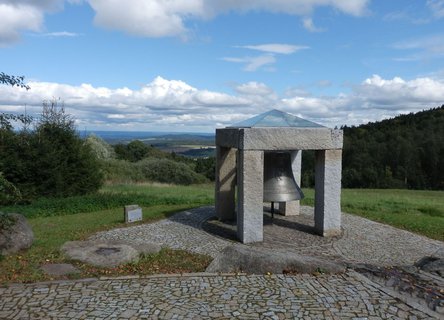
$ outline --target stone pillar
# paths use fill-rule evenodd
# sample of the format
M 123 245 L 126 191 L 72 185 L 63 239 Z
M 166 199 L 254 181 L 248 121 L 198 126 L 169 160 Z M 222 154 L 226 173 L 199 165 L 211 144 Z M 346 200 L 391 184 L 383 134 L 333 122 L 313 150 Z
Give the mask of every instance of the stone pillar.
M 238 237 L 242 243 L 246 243 L 259 242 L 263 241 L 263 165 L 264 151 L 238 150 L 238 168 L 237 172 L 238 188 L 238 204 L 237 231 Z
M 216 178 L 215 197 L 216 215 L 221 220 L 235 220 L 235 200 L 236 168 L 236 150 L 232 148 L 228 148 L 217 146 L 216 149 Z
M 340 205 L 341 189 L 342 149 L 336 149 L 332 150 L 316 150 L 315 177 L 315 229 L 317 233 L 323 236 L 335 236 L 341 234 L 341 209 Z
M 299 187 L 301 187 L 301 172 L 302 150 L 296 150 L 291 152 L 292 168 L 293 173 L 295 180 Z M 279 202 L 279 213 L 285 216 L 296 215 L 300 215 L 300 202 L 298 199 L 297 201 L 285 202 Z

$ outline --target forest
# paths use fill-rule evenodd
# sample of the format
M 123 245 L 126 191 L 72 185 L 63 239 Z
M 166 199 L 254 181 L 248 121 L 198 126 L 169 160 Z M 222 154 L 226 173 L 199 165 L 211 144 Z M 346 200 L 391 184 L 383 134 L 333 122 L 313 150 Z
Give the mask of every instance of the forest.
M 346 188 L 383 188 L 444 190 L 444 104 L 443 106 L 415 113 L 400 115 L 394 118 L 358 126 L 346 126 L 340 127 L 344 132 L 343 163 L 342 186 Z M 303 186 L 312 186 L 314 182 L 313 172 L 314 154 L 306 151 L 303 155 Z

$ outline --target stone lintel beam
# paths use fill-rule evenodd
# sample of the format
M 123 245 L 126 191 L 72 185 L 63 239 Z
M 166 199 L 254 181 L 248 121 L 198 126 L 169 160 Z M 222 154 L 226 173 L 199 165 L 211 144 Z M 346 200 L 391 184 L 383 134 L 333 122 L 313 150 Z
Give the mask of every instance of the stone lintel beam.
M 216 144 L 225 147 L 232 147 L 243 150 L 314 150 L 341 149 L 343 144 L 343 134 L 342 130 L 323 128 L 296 128 L 292 127 L 280 128 L 256 128 L 228 128 L 216 130 Z
M 341 208 L 340 204 L 341 192 L 341 178 L 342 156 L 342 150 L 316 150 L 315 175 L 315 229 L 317 233 L 323 236 L 335 236 L 341 234 Z
M 244 243 L 260 242 L 263 241 L 263 162 L 264 152 L 260 151 L 238 150 L 238 170 L 237 174 L 238 180 L 238 202 L 237 231 L 239 240 Z
M 241 133 L 240 129 L 236 128 L 224 128 L 222 129 L 216 129 L 216 146 L 226 147 L 239 149 L 239 138 Z

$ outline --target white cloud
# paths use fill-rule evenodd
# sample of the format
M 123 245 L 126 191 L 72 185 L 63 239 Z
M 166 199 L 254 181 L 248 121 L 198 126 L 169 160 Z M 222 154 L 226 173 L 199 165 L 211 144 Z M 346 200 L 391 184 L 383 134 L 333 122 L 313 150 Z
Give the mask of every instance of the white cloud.
M 94 21 L 96 25 L 109 29 L 122 31 L 133 35 L 145 37 L 156 37 L 177 36 L 186 38 L 188 33 L 187 22 L 194 19 L 210 19 L 217 15 L 232 11 L 241 12 L 260 11 L 300 16 L 310 15 L 317 7 L 331 7 L 346 14 L 357 16 L 365 14 L 369 0 L 356 0 L 352 1 L 344 0 L 245 0 L 241 1 L 229 0 L 167 0 L 77 0 L 0 0 L 0 46 L 10 45 L 20 40 L 20 33 L 24 31 L 40 32 L 44 26 L 44 17 L 46 13 L 62 9 L 65 1 L 72 4 L 88 3 L 95 12 Z M 437 1 L 431 2 L 431 6 L 440 5 Z
M 431 59 L 444 56 L 444 34 L 435 34 L 419 38 L 402 41 L 393 44 L 393 48 L 400 50 L 414 52 L 406 56 L 395 59 L 401 61 L 413 61 Z
M 119 30 L 138 36 L 150 37 L 185 36 L 188 30 L 186 24 L 187 20 L 198 19 L 209 19 L 217 15 L 231 11 L 245 12 L 252 11 L 261 11 L 293 15 L 304 16 L 311 14 L 318 7 L 329 6 L 349 15 L 360 16 L 366 12 L 369 0 L 356 0 L 352 1 L 344 0 L 244 0 L 240 1 L 230 0 L 204 0 L 129 0 L 125 1 L 113 0 L 86 0 L 97 13 L 94 20 L 97 25 L 110 29 Z
M 30 31 L 37 32 L 42 31 L 45 12 L 51 12 L 60 9 L 63 5 L 63 0 L 43 0 L 39 1 L 23 0 L 0 0 L 0 47 L 8 46 L 18 42 L 22 31 Z
M 427 0 L 427 5 L 430 9 L 435 17 L 439 18 L 443 18 L 444 16 L 444 0 Z
M 418 102 L 426 102 L 432 104 L 444 103 L 444 82 L 429 78 L 418 78 L 408 81 L 398 77 L 386 80 L 377 75 L 373 75 L 372 77 L 367 79 L 361 84 L 357 90 L 357 92 L 361 98 L 375 107 L 388 106 L 392 108 L 398 108 L 401 106 L 406 109 L 415 108 Z
M 305 29 L 311 32 L 321 32 L 325 31 L 325 29 L 319 28 L 314 25 L 312 18 L 307 17 L 303 19 L 303 25 Z
M 253 95 L 264 96 L 269 95 L 273 93 L 273 90 L 269 87 L 266 84 L 253 81 L 247 83 L 236 86 L 235 89 L 236 92 L 242 95 Z
M 276 58 L 271 54 L 265 54 L 260 56 L 252 57 L 245 57 L 241 58 L 229 57 L 225 57 L 221 59 L 228 62 L 240 63 L 244 63 L 246 65 L 245 66 L 243 70 L 251 72 L 262 68 L 265 66 L 274 64 L 276 62 Z
M 38 32 L 42 27 L 43 15 L 39 10 L 30 6 L 14 6 L 0 3 L 0 46 L 3 47 L 17 42 L 20 38 L 20 31 L 27 30 Z
M 80 35 L 81 34 L 65 31 L 62 31 L 58 32 L 53 32 L 37 34 L 40 36 L 53 38 L 51 37 L 76 37 Z
M 308 46 L 285 44 L 272 43 L 270 44 L 252 45 L 236 46 L 234 47 L 264 52 L 267 53 L 258 56 L 252 57 L 245 57 L 241 58 L 235 57 L 226 57 L 221 59 L 228 62 L 241 63 L 245 64 L 244 71 L 255 71 L 264 67 L 265 66 L 274 64 L 277 61 L 274 54 L 291 54 L 301 50 L 308 49 Z M 267 71 L 274 71 L 274 67 L 269 67 L 264 69 Z
M 272 43 L 272 44 L 250 45 L 241 46 L 237 46 L 235 47 L 242 48 L 250 49 L 252 50 L 256 50 L 268 53 L 279 54 L 291 54 L 301 50 L 308 49 L 310 48 L 307 46 L 284 44 Z
M 184 18 L 191 16 L 203 16 L 202 5 L 198 0 L 174 0 L 170 1 L 154 0 L 130 0 L 126 1 L 112 0 L 87 0 L 96 13 L 94 21 L 98 25 L 110 29 L 121 30 L 137 36 L 153 37 L 176 36 L 186 34 L 186 28 L 184 25 Z
M 76 118 L 79 129 L 138 130 L 182 131 L 213 131 L 215 127 L 223 127 L 276 107 L 277 108 L 330 127 L 344 125 L 354 125 L 369 121 L 375 121 L 407 112 L 413 112 L 444 104 L 444 80 L 429 78 L 418 78 L 407 80 L 397 77 L 385 79 L 376 74 L 355 85 L 350 93 L 330 96 L 315 96 L 295 90 L 286 92 L 284 96 L 280 96 L 264 83 L 252 81 L 234 86 L 234 95 L 192 87 L 181 80 L 169 80 L 159 77 L 136 90 L 125 87 L 114 89 L 83 84 L 76 86 L 44 82 L 30 82 L 31 90 L 7 86 L 0 86 L 0 112 L 13 112 L 22 113 L 26 109 L 29 114 L 38 115 L 43 100 L 58 97 L 65 102 L 66 110 Z

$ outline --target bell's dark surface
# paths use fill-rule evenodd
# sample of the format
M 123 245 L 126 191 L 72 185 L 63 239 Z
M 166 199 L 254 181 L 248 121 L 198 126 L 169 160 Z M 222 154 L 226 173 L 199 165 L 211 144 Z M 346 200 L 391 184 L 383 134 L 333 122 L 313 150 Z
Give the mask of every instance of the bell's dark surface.
M 264 152 L 264 178 L 263 201 L 268 202 L 284 202 L 302 199 L 304 196 L 302 191 L 297 184 L 294 178 L 291 166 L 291 155 L 287 152 Z

